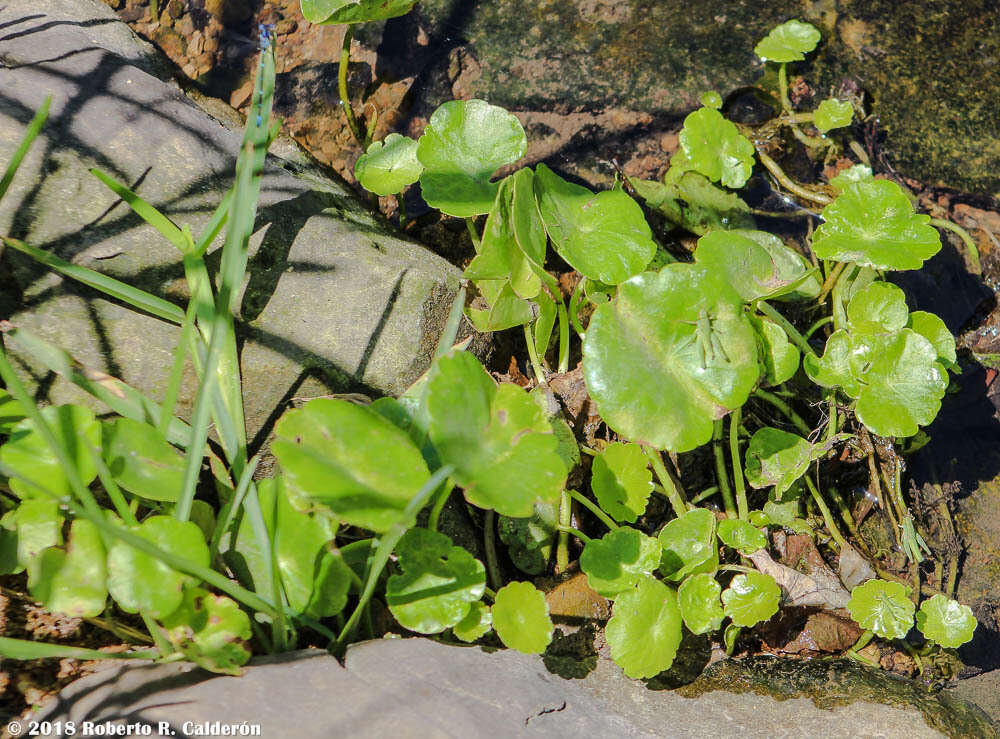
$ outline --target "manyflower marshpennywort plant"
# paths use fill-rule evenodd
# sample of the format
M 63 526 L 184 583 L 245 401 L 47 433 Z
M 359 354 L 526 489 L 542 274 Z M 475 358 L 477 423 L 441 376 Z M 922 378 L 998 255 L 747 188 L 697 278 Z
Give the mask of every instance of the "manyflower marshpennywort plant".
M 867 564 L 869 577 L 840 599 L 867 632 L 852 654 L 874 636 L 903 644 L 913 618 L 930 643 L 951 649 L 971 637 L 970 612 L 953 600 L 955 561 L 942 562 L 933 581 L 918 565 L 953 549 L 924 533 L 906 502 L 900 446 L 935 418 L 956 362 L 954 340 L 937 316 L 908 310 L 902 290 L 883 279 L 887 272 L 918 268 L 941 247 L 929 217 L 916 213 L 902 188 L 859 164 L 822 189 L 796 184 L 723 113 L 716 93 L 686 119 L 678 150 L 663 181 L 627 180 L 597 194 L 540 164 L 494 180 L 495 171 L 515 165 L 526 154 L 526 136 L 516 116 L 483 100 L 451 101 L 438 108 L 419 140 L 393 135 L 370 145 L 356 168 L 361 183 L 377 193 L 398 193 L 418 180 L 427 203 L 466 222 L 476 253 L 465 272 L 473 294 L 459 293 L 430 369 L 398 399 L 319 398 L 284 413 L 274 428 L 275 476 L 254 481 L 256 458 L 247 459 L 233 331 L 234 287 L 242 279 L 263 155 L 274 129 L 265 128 L 273 86 L 273 49 L 265 48 L 258 84 L 260 115 L 250 117 L 234 190 L 199 241 L 113 180 L 101 178 L 184 253 L 192 301 L 182 308 L 8 238 L 4 242 L 75 278 L 183 328 L 173 377 L 159 403 L 114 380 L 79 371 L 71 356 L 12 326 L 6 336 L 107 404 L 116 416 L 102 422 L 77 405 L 37 409 L 1 353 L 0 370 L 7 389 L 0 397 L 0 469 L 6 477 L 0 528 L 7 571 L 27 570 L 30 594 L 52 610 L 97 618 L 113 629 L 118 610 L 142 615 L 151 645 L 131 656 L 193 659 L 216 670 L 235 671 L 253 648 L 270 652 L 317 640 L 339 654 L 350 641 L 373 635 L 372 603 L 383 602 L 398 631 L 501 643 L 528 653 L 542 653 L 556 634 L 546 595 L 530 579 L 579 567 L 595 595 L 613 603 L 605 630 L 612 657 L 630 677 L 649 678 L 669 669 L 686 632 L 715 635 L 732 652 L 741 632 L 775 616 L 792 586 L 768 552 L 778 529 L 812 538 L 825 553 Z M 738 195 L 759 161 L 804 209 L 822 204 L 819 229 L 793 243 L 757 228 L 754 212 Z M 455 340 L 463 313 L 480 332 L 521 328 L 533 377 L 525 386 L 497 380 Z M 873 551 L 838 478 L 848 468 L 880 503 L 901 556 Z M 171 415 L 184 354 L 194 357 L 202 383 L 190 425 Z M 449 499 L 471 512 L 481 538 L 478 555 L 441 529 Z M 699 239 L 691 252 L 665 250 L 644 216 L 643 205 Z M 784 65 L 804 56 L 802 24 L 780 32 L 757 52 Z M 228 228 L 219 290 L 207 277 L 202 256 L 221 227 Z M 335 21 L 367 4 L 315 0 L 313 10 Z M 802 126 L 826 127 L 827 109 L 817 122 L 782 109 L 781 125 L 810 137 Z M 5 640 L 0 654 L 49 656 L 53 650 Z M 553 253 L 573 269 L 569 296 L 549 267 Z M 215 490 L 200 490 L 197 475 L 207 458 Z M 220 431 L 219 445 L 206 443 L 210 421 Z M 578 370 L 568 367 L 574 350 L 583 357 Z

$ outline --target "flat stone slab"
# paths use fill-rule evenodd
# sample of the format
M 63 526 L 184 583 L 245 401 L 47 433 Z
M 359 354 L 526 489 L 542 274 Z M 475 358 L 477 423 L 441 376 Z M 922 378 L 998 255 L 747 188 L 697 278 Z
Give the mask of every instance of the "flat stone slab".
M 800 737 L 902 737 L 917 739 L 945 736 L 927 725 L 919 711 L 863 702 L 828 710 L 818 708 L 807 697 L 780 701 L 751 693 L 710 692 L 690 699 L 625 678 L 618 667 L 602 657 L 585 680 L 568 680 L 548 672 L 540 657 L 505 651 L 489 653 L 479 648 L 450 646 L 424 639 L 386 639 L 350 646 L 344 667 L 323 651 L 314 650 L 255 660 L 242 677 L 215 676 L 186 664 L 114 665 L 71 684 L 34 718 L 45 721 L 148 723 L 155 731 L 161 724 L 183 735 L 222 735 L 201 730 L 214 724 L 259 727 L 261 737 L 367 737 L 666 736 L 689 739 Z
M 6 0 L 0 9 L 0 163 L 9 161 L 35 111 L 52 95 L 50 118 L 0 205 L 0 231 L 78 264 L 90 267 L 183 305 L 187 293 L 180 253 L 87 171 L 95 166 L 127 185 L 197 237 L 232 182 L 242 132 L 206 114 L 164 76 L 161 58 L 98 0 Z M 249 434 L 265 426 L 280 403 L 292 396 L 371 389 L 399 393 L 426 369 L 460 282 L 460 271 L 422 247 L 400 237 L 370 214 L 342 182 L 311 167 L 293 146 L 275 146 L 293 159 L 269 158 L 264 174 L 255 234 L 250 243 L 249 276 L 242 297 L 242 366 Z M 85 366 L 116 376 L 157 399 L 165 386 L 179 329 L 64 280 L 8 248 L 0 265 L 0 316 L 71 352 Z M 53 402 L 84 402 L 86 395 L 59 380 L 46 391 Z M 193 403 L 194 377 L 190 367 L 177 410 L 186 417 Z M 36 383 L 44 382 L 45 370 L 23 354 L 16 355 Z M 221 236 L 206 258 L 211 271 L 218 265 Z

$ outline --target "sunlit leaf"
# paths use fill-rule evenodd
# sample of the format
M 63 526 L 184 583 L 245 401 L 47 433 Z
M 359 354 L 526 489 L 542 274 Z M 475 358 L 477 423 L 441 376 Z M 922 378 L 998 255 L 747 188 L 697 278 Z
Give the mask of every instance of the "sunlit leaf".
M 184 594 L 183 602 L 175 611 L 161 620 L 169 641 L 187 659 L 213 672 L 240 675 L 240 667 L 249 660 L 251 653 L 246 643 L 252 637 L 249 618 L 236 602 L 227 597 L 215 595 L 202 588 L 188 588 Z
M 457 624 L 452 628 L 455 636 L 465 642 L 473 642 L 488 633 L 492 628 L 492 613 L 489 607 L 480 601 L 471 604 L 468 614 Z
M 96 526 L 87 520 L 79 519 L 72 522 L 68 543 L 65 548 L 51 547 L 42 551 L 29 567 L 28 592 L 50 612 L 71 617 L 94 617 L 100 615 L 105 609 L 108 593 L 106 583 L 106 550 Z
M 889 639 L 904 638 L 913 625 L 915 606 L 908 596 L 910 589 L 900 583 L 874 579 L 852 589 L 847 607 L 852 617 L 862 628 L 872 631 L 877 635 Z
M 685 156 L 685 166 L 704 175 L 713 181 L 719 181 L 728 188 L 739 188 L 745 184 L 752 171 L 755 151 L 753 144 L 739 132 L 735 125 L 714 108 L 702 108 L 691 113 L 685 118 L 684 126 L 679 135 L 680 146 Z
M 670 581 L 681 581 L 690 574 L 706 572 L 714 572 L 718 564 L 718 548 L 715 541 L 716 519 L 710 510 L 698 507 L 667 523 L 658 535 L 662 550 L 660 570 Z
M 776 613 L 781 599 L 781 590 L 773 578 L 760 572 L 754 571 L 735 575 L 729 586 L 722 594 L 725 615 L 731 618 L 733 624 L 742 627 L 749 627 L 768 619 Z
M 939 593 L 924 601 L 916 615 L 916 625 L 926 638 L 948 648 L 956 648 L 971 641 L 978 623 L 970 608 Z
M 453 100 L 445 103 L 434 111 L 424 133 L 418 141 L 417 156 L 424 169 L 419 179 L 423 196 L 429 205 L 453 216 L 466 217 L 488 213 L 495 200 L 498 184 L 490 182 L 492 175 L 502 166 L 513 163 L 525 155 L 527 145 L 525 133 L 517 118 L 505 110 L 481 100 Z
M 497 635 L 506 646 L 528 654 L 541 654 L 552 640 L 553 626 L 544 594 L 528 582 L 512 582 L 497 591 L 492 611 L 493 625 Z
M 796 346 L 790 342 L 784 329 L 771 320 L 751 315 L 750 319 L 756 330 L 760 341 L 765 374 L 763 382 L 769 386 L 779 385 L 791 379 L 799 368 L 800 353 Z
M 822 215 L 824 222 L 816 229 L 811 246 L 818 258 L 843 262 L 851 262 L 881 270 L 907 270 L 920 268 L 924 262 L 940 250 L 941 244 L 939 233 L 929 225 L 930 216 L 915 213 L 913 207 L 897 183 L 886 180 L 862 180 L 844 188 L 835 200 L 824 208 Z
M 810 24 L 795 20 L 790 20 L 771 30 L 769 34 L 755 46 L 754 53 L 763 60 L 782 63 L 805 60 L 805 54 L 813 50 L 821 38 L 820 32 Z
M 735 519 L 726 519 L 718 523 L 717 535 L 724 544 L 745 554 L 752 553 L 767 546 L 767 539 L 761 530 L 746 521 Z
M 814 114 L 814 123 L 819 130 L 824 133 L 830 130 L 850 125 L 853 115 L 853 107 L 849 101 L 843 101 L 833 98 L 828 98 L 820 102 Z
M 416 155 L 417 141 L 396 133 L 390 133 L 384 140 L 371 143 L 366 151 L 355 164 L 355 176 L 364 188 L 381 196 L 385 196 L 400 193 L 407 186 L 417 181 L 423 169 Z
M 546 230 L 557 252 L 572 266 L 585 276 L 612 285 L 621 283 L 644 269 L 655 255 L 657 246 L 639 205 L 620 189 L 595 193 L 584 187 L 565 181 L 542 163 L 537 168 L 534 184 L 540 214 Z
M 620 594 L 613 605 L 613 614 L 606 627 L 606 639 L 610 647 L 612 659 L 620 666 L 628 677 L 640 679 L 653 677 L 671 667 L 682 637 L 682 617 L 675 591 L 652 577 L 644 577 L 635 587 Z
M 337 24 L 360 23 L 397 17 L 408 13 L 417 0 L 299 0 L 303 17 L 311 23 L 320 24 Z
M 743 302 L 723 277 L 694 264 L 669 264 L 657 273 L 644 273 L 620 285 L 616 300 L 597 307 L 583 341 L 583 370 L 586 383 L 604 421 L 619 434 L 657 448 L 680 452 L 700 446 L 711 438 L 714 420 L 743 405 L 761 374 L 756 335 L 743 310 Z
M 120 417 L 103 424 L 103 439 L 102 454 L 115 481 L 120 487 L 143 499 L 170 502 L 176 502 L 183 486 L 185 458 L 178 450 L 165 441 L 156 428 L 147 424 Z
M 677 591 L 678 602 L 685 624 L 692 633 L 700 635 L 716 631 L 720 626 L 725 616 L 720 599 L 722 588 L 712 575 L 707 573 L 698 573 L 690 576 L 683 581 Z
M 707 269 L 725 275 L 744 301 L 749 302 L 765 297 L 774 298 L 786 295 L 799 299 L 815 297 L 822 288 L 816 275 L 805 277 L 811 268 L 805 258 L 784 244 L 778 237 L 764 232 L 747 230 L 717 231 L 701 236 L 695 254 L 696 262 Z

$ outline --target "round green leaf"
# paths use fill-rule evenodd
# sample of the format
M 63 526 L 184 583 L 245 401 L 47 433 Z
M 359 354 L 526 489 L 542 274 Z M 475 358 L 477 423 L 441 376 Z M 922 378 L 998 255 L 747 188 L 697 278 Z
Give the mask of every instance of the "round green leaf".
M 65 550 L 57 547 L 46 548 L 29 568 L 28 590 L 32 597 L 39 601 L 50 612 L 75 617 L 96 617 L 104 611 L 108 593 L 106 585 L 106 553 L 102 539 L 95 525 L 83 518 L 72 522 L 69 540 Z
M 620 285 L 616 301 L 598 306 L 591 320 L 583 345 L 583 369 L 586 385 L 604 421 L 621 436 L 659 448 L 683 453 L 710 440 L 714 420 L 743 405 L 760 375 L 756 334 L 744 313 L 742 300 L 724 278 L 695 264 L 669 264 L 658 273 L 643 273 Z
M 669 580 L 680 581 L 690 574 L 705 572 L 714 572 L 718 564 L 718 550 L 715 539 L 716 521 L 714 514 L 707 509 L 697 508 L 667 523 L 659 533 L 658 538 L 662 549 L 660 570 Z
M 614 442 L 609 445 L 593 460 L 591 486 L 601 508 L 617 521 L 634 522 L 645 510 L 652 487 L 652 475 L 645 455 L 638 444 Z
M 554 627 L 549 616 L 549 609 L 543 593 L 527 582 L 513 582 L 498 590 L 492 610 L 493 626 L 498 636 L 506 646 L 528 654 L 541 654 L 551 641 Z
M 425 391 L 429 420 L 428 432 L 443 462 L 456 465 L 452 478 L 463 487 L 468 502 L 481 508 L 492 509 L 505 516 L 526 518 L 532 516 L 535 503 L 557 503 L 567 474 L 566 468 L 557 451 L 558 441 L 543 411 L 523 389 L 510 383 L 496 384 L 472 354 L 459 353 L 439 359 Z
M 761 621 L 767 620 L 777 612 L 781 598 L 781 589 L 772 577 L 763 573 L 754 571 L 747 573 L 740 573 L 733 578 L 729 586 L 722 594 L 725 615 L 731 618 L 733 624 L 742 627 L 750 627 Z
M 956 648 L 972 639 L 977 625 L 977 621 L 970 608 L 941 594 L 937 594 L 924 601 L 916 615 L 916 623 L 918 628 L 928 640 L 935 642 L 946 648 Z
M 805 275 L 811 269 L 804 257 L 788 247 L 776 236 L 764 232 L 748 230 L 710 231 L 699 239 L 695 255 L 696 262 L 707 269 L 724 275 L 745 302 L 749 302 L 766 297 L 778 297 L 788 294 L 801 298 L 815 297 L 821 288 L 818 277 Z
M 15 425 L 8 440 L 0 448 L 0 463 L 38 484 L 54 495 L 64 496 L 71 494 L 71 488 L 67 477 L 55 454 L 35 427 L 31 419 L 26 418 Z M 90 448 L 101 449 L 101 432 L 99 423 L 90 409 L 77 405 L 60 405 L 41 408 L 41 415 L 73 462 L 84 486 L 88 484 L 96 477 L 96 470 Z M 38 497 L 44 494 L 35 487 L 15 477 L 11 477 L 9 483 L 11 490 L 21 497 Z
M 637 679 L 650 678 L 670 668 L 682 639 L 682 618 L 675 591 L 652 577 L 644 577 L 634 588 L 620 594 L 613 607 L 613 614 L 606 627 L 606 638 L 611 650 L 612 659 L 620 666 L 628 677 Z
M 110 547 L 107 560 L 107 581 L 108 591 L 122 609 L 130 613 L 142 612 L 155 618 L 161 618 L 171 613 L 180 606 L 184 597 L 183 586 L 193 580 L 191 576 L 178 572 L 154 557 L 138 550 L 119 540 Z M 140 525 L 131 527 L 132 532 L 163 549 L 174 553 L 205 567 L 209 566 L 209 551 L 201 531 L 197 525 L 189 521 L 183 522 L 168 516 L 156 515 L 145 519 Z
M 941 247 L 939 233 L 929 225 L 930 216 L 917 213 L 897 183 L 885 180 L 864 180 L 847 186 L 822 212 L 824 223 L 817 228 L 813 240 L 813 251 L 821 259 L 855 263 L 881 270 L 907 270 L 920 268 L 925 260 L 937 253 Z
M 301 408 L 286 412 L 275 426 L 276 439 L 272 444 L 272 451 L 284 470 L 285 483 L 293 496 L 310 499 L 315 505 L 325 506 L 342 521 L 378 532 L 385 532 L 396 522 L 408 503 L 430 477 L 424 459 L 407 434 L 374 411 L 341 399 L 316 398 Z
M 143 499 L 170 502 L 176 502 L 183 486 L 185 459 L 181 453 L 167 442 L 153 426 L 126 418 L 118 418 L 103 425 L 103 457 L 116 483 L 122 488 Z
M 6 528 L 12 528 L 16 533 L 16 572 L 23 568 L 30 568 L 35 559 L 47 548 L 60 546 L 63 542 L 62 533 L 64 519 L 59 509 L 58 500 L 46 498 L 28 498 L 21 501 L 17 508 L 5 515 L 3 521 Z
M 711 108 L 718 109 L 722 107 L 723 101 L 719 93 L 715 91 L 710 91 L 703 93 L 700 97 L 700 101 L 703 106 Z
M 913 625 L 915 606 L 908 596 L 910 589 L 900 583 L 874 579 L 852 589 L 847 607 L 852 617 L 861 627 L 887 639 L 904 638 Z
M 453 546 L 450 537 L 424 528 L 409 529 L 399 541 L 396 548 L 402 573 L 390 575 L 386 585 L 386 602 L 395 619 L 405 628 L 425 634 L 438 633 L 459 623 L 469 614 L 470 604 L 481 598 L 485 587 L 485 567 L 462 547 Z
M 894 284 L 883 282 L 874 282 L 856 293 L 851 299 L 847 309 L 848 324 L 851 333 L 874 333 L 898 331 L 907 325 L 909 313 L 903 291 Z
M 814 114 L 814 123 L 819 130 L 824 133 L 830 130 L 850 125 L 853 115 L 853 107 L 850 102 L 831 98 L 821 101 Z
M 719 181 L 729 188 L 739 188 L 745 184 L 752 171 L 755 151 L 753 144 L 739 132 L 735 125 L 714 108 L 701 108 L 688 115 L 685 119 L 683 128 L 679 135 L 680 145 L 686 159 L 685 168 L 699 172 L 713 181 Z
M 378 195 L 383 196 L 400 193 L 407 186 L 417 181 L 423 169 L 416 155 L 417 141 L 396 133 L 390 133 L 384 140 L 371 143 L 367 150 L 357 161 L 355 167 L 355 176 L 364 188 Z
M 767 546 L 767 540 L 763 532 L 746 521 L 735 519 L 726 519 L 718 523 L 717 535 L 724 544 L 745 554 L 750 554 Z
M 923 311 L 916 311 L 910 314 L 908 327 L 928 340 L 934 347 L 937 352 L 939 361 L 948 366 L 954 365 L 956 361 L 955 337 L 951 333 L 942 319 L 935 314 Z
M 771 320 L 752 315 L 750 319 L 756 331 L 760 341 L 765 372 L 764 383 L 770 386 L 779 385 L 792 378 L 799 368 L 800 353 L 796 346 L 790 342 L 784 329 Z
M 855 376 L 864 383 L 860 390 L 855 411 L 860 421 L 872 432 L 885 437 L 907 437 L 916 434 L 919 426 L 931 424 L 938 412 L 948 384 L 946 371 L 937 361 L 937 351 L 926 338 L 909 329 L 904 329 L 885 341 L 865 336 L 854 342 L 855 356 L 864 361 L 863 369 L 854 371 Z
M 417 0 L 300 0 L 301 11 L 305 19 L 314 24 L 337 24 L 360 23 L 397 17 L 408 13 Z
M 686 578 L 677 591 L 678 603 L 684 622 L 692 633 L 700 635 L 716 631 L 720 627 L 725 615 L 720 601 L 721 587 L 712 574 L 700 573 Z
M 514 162 L 524 156 L 527 146 L 525 133 L 517 118 L 503 109 L 481 100 L 456 101 L 445 102 L 432 115 L 429 123 L 418 142 L 417 156 L 424 169 L 419 178 L 423 196 L 428 204 L 450 215 L 464 218 L 489 212 L 497 193 L 498 185 L 489 181 L 498 168 Z
M 452 628 L 455 636 L 465 642 L 473 642 L 488 633 L 492 628 L 492 616 L 491 609 L 480 601 L 471 604 L 468 615 Z
M 853 376 L 851 370 L 851 338 L 846 330 L 837 330 L 829 337 L 822 357 L 818 358 L 812 354 L 808 354 L 803 357 L 803 368 L 812 381 L 824 387 L 841 387 L 851 398 L 855 398 L 861 393 L 861 385 Z
M 245 643 L 251 638 L 251 628 L 249 618 L 236 602 L 227 597 L 215 595 L 202 588 L 188 588 L 184 594 L 183 602 L 175 611 L 161 620 L 170 643 L 189 660 L 211 671 L 235 675 L 241 674 L 239 668 L 249 660 L 251 653 Z
M 534 184 L 540 215 L 556 251 L 572 266 L 585 276 L 609 284 L 616 285 L 639 273 L 651 262 L 657 248 L 650 229 L 638 204 L 620 189 L 595 193 L 584 187 L 565 181 L 542 163 L 535 173 Z
M 602 596 L 613 598 L 622 592 L 631 588 L 660 565 L 661 546 L 658 540 L 645 535 L 633 528 L 624 527 L 610 532 L 600 539 L 592 539 L 585 546 L 579 561 L 581 570 L 586 573 L 589 586 Z
M 754 53 L 764 61 L 784 63 L 804 60 L 806 54 L 815 48 L 821 37 L 820 32 L 811 24 L 792 19 L 771 30 L 769 34 L 755 46 Z

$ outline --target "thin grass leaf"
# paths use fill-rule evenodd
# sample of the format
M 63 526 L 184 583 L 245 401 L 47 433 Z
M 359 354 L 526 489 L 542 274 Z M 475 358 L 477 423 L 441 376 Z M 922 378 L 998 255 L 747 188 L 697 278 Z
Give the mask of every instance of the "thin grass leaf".
M 90 172 L 129 205 L 132 210 L 162 235 L 182 253 L 186 255 L 192 253 L 195 247 L 189 232 L 180 228 L 153 206 L 125 185 L 96 168 L 90 168 Z
M 457 335 L 464 310 L 466 295 L 466 289 L 463 285 L 459 290 L 453 303 L 447 320 L 435 350 L 434 359 L 438 359 L 446 354 L 450 351 Z
M 120 300 L 137 309 L 178 325 L 182 324 L 185 312 L 178 306 L 154 295 L 88 268 L 73 264 L 40 249 L 15 239 L 4 236 L 0 236 L 5 245 L 23 253 L 63 275 L 95 289 L 109 296 Z
M 191 256 L 196 257 L 201 257 L 214 240 L 226 223 L 232 198 L 232 190 L 228 190 L 214 212 L 212 217 L 201 237 L 196 244 Z
M 231 526 L 235 517 L 241 506 L 260 460 L 259 454 L 252 457 L 240 478 L 232 499 L 221 511 L 216 520 L 216 525 L 211 538 L 209 548 L 211 561 L 215 561 L 218 551 L 219 544 L 223 535 Z
M 184 448 L 190 439 L 190 428 L 178 418 L 164 414 L 158 404 L 119 379 L 86 369 L 67 352 L 55 346 L 26 330 L 14 327 L 3 327 L 4 335 L 13 341 L 48 369 L 74 384 L 104 403 L 119 415 L 138 421 L 159 425 L 165 415 L 167 419 L 165 439 Z
M 168 430 L 179 393 L 183 375 L 184 362 L 187 355 L 186 349 L 191 341 L 194 323 L 195 303 L 190 301 L 181 330 L 181 336 L 174 350 L 174 360 L 161 407 L 160 420 L 154 425 L 161 436 L 169 441 Z
M 160 651 L 153 649 L 147 649 L 124 652 L 110 653 L 92 649 L 81 648 L 58 644 L 43 643 L 7 637 L 0 637 L 0 657 L 5 659 L 22 660 L 69 658 L 83 660 L 114 659 L 157 659 L 160 655 Z
M 0 180 L 0 199 L 2 199 L 10 185 L 25 155 L 47 120 L 49 109 L 52 99 L 52 95 L 48 95 L 46 99 L 29 124 L 21 143 L 8 164 L 3 176 Z

